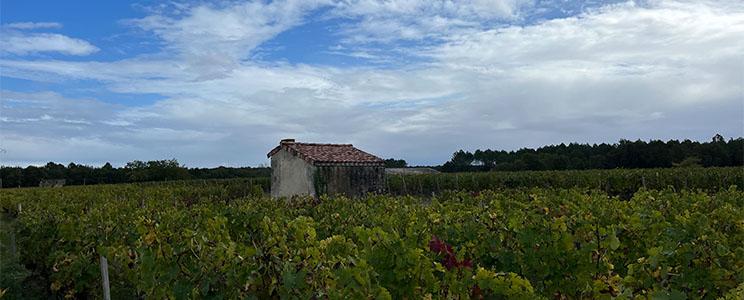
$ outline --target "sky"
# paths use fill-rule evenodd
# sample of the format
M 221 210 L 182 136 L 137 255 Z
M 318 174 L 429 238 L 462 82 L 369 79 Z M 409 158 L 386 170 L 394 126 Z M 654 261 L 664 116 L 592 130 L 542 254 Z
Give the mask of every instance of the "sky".
M 188 167 L 255 166 L 268 163 L 266 153 L 285 137 L 304 142 L 349 143 L 383 158 L 403 158 L 413 165 L 442 164 L 457 150 L 494 149 L 512 150 L 558 143 L 613 143 L 623 139 L 687 139 L 707 141 L 718 132 L 727 138 L 744 136 L 744 0 L 599 1 L 537 0 L 399 0 L 184 1 L 23 1 L 0 1 L 0 164 L 22 166 L 49 162 L 122 165 L 131 160 L 177 159 Z

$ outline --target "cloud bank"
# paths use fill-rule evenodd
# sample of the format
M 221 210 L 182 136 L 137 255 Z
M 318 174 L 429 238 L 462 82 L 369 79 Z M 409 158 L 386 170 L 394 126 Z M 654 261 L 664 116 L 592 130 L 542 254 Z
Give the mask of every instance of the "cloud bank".
M 11 23 L 0 27 L 0 43 L 4 46 L 0 49 L 0 53 L 10 54 L 25 55 L 43 52 L 55 52 L 68 55 L 87 55 L 98 51 L 98 48 L 84 40 L 69 37 L 61 34 L 28 32 L 27 30 L 42 29 L 57 29 L 62 27 L 61 24 L 53 22 L 20 22 L 18 23 Z
M 280 138 L 291 137 L 304 141 L 349 142 L 384 157 L 401 157 L 415 164 L 443 163 L 457 149 L 491 148 L 511 149 L 563 142 L 613 142 L 623 138 L 683 138 L 706 139 L 718 132 L 726 136 L 744 136 L 743 128 L 744 4 L 737 1 L 653 1 L 646 3 L 622 2 L 583 8 L 568 16 L 544 18 L 546 6 L 527 1 L 346 1 L 336 2 L 276 1 L 185 6 L 166 12 L 155 10 L 143 18 L 122 21 L 130 29 L 152 34 L 162 43 L 160 53 L 104 62 L 5 56 L 0 61 L 3 77 L 62 85 L 68 80 L 99 83 L 106 92 L 127 95 L 159 95 L 158 100 L 147 104 L 114 103 L 94 97 L 79 99 L 48 91 L 26 92 L 2 90 L 2 148 L 8 149 L 2 161 L 11 164 L 42 163 L 51 160 L 96 163 L 175 157 L 191 166 L 265 164 L 265 154 Z M 338 39 L 327 47 L 351 55 L 370 48 L 375 54 L 416 58 L 407 63 L 356 65 L 352 66 L 264 60 L 254 56 L 256 49 L 284 33 L 334 19 L 331 36 Z M 42 42 L 11 53 L 20 55 L 43 51 Z M 84 53 L 84 49 L 59 51 L 67 54 Z

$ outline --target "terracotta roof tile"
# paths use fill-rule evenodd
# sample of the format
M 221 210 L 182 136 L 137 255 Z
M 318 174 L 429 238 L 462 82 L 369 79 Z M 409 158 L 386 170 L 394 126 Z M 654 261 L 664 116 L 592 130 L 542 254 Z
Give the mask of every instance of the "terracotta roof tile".
M 329 144 L 307 143 L 300 143 L 292 142 L 290 143 L 282 143 L 267 154 L 267 157 L 271 157 L 277 152 L 284 147 L 291 153 L 313 164 L 346 164 L 377 165 L 383 165 L 384 161 L 378 157 L 358 149 L 349 144 Z

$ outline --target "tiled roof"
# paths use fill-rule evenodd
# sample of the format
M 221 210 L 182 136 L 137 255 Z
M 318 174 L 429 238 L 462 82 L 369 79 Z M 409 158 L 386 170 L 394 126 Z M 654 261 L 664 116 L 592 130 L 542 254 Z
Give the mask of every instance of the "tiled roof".
M 282 142 L 281 144 L 270 151 L 266 157 L 271 157 L 283 147 L 293 154 L 315 165 L 332 165 L 336 164 L 343 165 L 383 165 L 385 161 L 373 155 L 358 149 L 349 144 L 328 144 L 308 143 Z

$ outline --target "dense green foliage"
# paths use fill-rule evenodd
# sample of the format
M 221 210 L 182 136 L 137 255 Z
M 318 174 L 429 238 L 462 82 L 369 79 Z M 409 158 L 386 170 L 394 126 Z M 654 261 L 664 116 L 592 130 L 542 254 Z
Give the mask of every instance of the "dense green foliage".
M 450 173 L 411 175 L 387 175 L 386 180 L 386 186 L 389 193 L 400 195 L 408 195 L 413 194 L 426 195 L 437 194 L 443 191 L 452 190 L 478 191 L 486 189 L 496 190 L 500 189 L 526 187 L 555 188 L 579 188 L 600 190 L 610 195 L 617 196 L 627 199 L 640 188 L 655 189 L 671 188 L 675 190 L 692 189 L 701 189 L 709 191 L 716 191 L 720 189 L 725 189 L 732 185 L 744 186 L 744 167 L 725 167 L 703 168 L 634 169 L 552 171 L 492 172 Z
M 516 151 L 478 150 L 471 152 L 460 150 L 454 153 L 450 161 L 446 162 L 439 170 L 447 172 L 480 171 L 498 170 L 504 171 L 539 170 L 572 170 L 628 168 L 665 168 L 678 166 L 687 167 L 700 166 L 707 167 L 740 166 L 744 165 L 744 138 L 726 140 L 718 134 L 711 141 L 702 143 L 688 140 L 681 141 L 673 140 L 668 141 L 652 140 L 648 142 L 639 140 L 635 141 L 622 140 L 615 144 L 581 144 L 575 143 L 546 146 L 535 149 L 524 148 Z
M 98 256 L 108 257 L 114 299 L 149 298 L 379 298 L 456 298 L 481 297 L 497 299 L 576 298 L 711 299 L 724 296 L 735 297 L 744 281 L 744 193 L 734 186 L 713 193 L 682 190 L 638 190 L 628 202 L 609 196 L 600 190 L 538 188 L 472 192 L 444 192 L 432 198 L 377 196 L 352 200 L 341 197 L 279 201 L 260 196 L 262 191 L 243 181 L 211 181 L 187 184 L 145 184 L 3 190 L 0 208 L 15 219 L 20 265 L 46 282 L 47 293 L 60 296 L 100 298 L 101 286 Z M 6 290 L 7 295 L 15 295 L 16 290 Z
M 407 167 L 407 162 L 402 159 L 398 159 L 390 158 L 384 160 L 384 164 L 385 168 L 403 168 Z
M 229 167 L 205 168 L 187 168 L 174 159 L 169 160 L 137 161 L 128 162 L 124 167 L 116 168 L 108 163 L 99 168 L 80 164 L 71 163 L 67 166 L 51 162 L 41 167 L 29 166 L 24 168 L 4 166 L 0 167 L 0 182 L 3 187 L 32 187 L 39 186 L 40 181 L 47 179 L 64 179 L 67 185 L 82 185 L 105 184 L 159 181 L 166 181 L 196 179 L 258 178 L 270 176 L 270 169 L 245 167 L 233 168 Z

